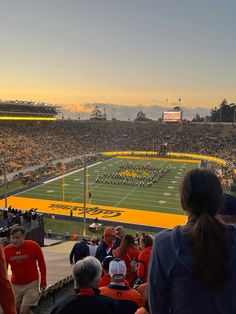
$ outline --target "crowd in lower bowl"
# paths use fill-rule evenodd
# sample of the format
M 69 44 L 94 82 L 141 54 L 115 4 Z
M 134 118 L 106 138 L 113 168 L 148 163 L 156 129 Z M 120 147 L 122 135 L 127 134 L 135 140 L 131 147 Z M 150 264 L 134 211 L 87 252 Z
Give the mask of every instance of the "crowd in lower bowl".
M 86 238 L 75 244 L 69 257 L 69 261 L 73 266 L 74 288 L 74 294 L 57 303 L 51 313 L 56 314 L 90 313 L 97 314 L 129 314 L 133 313 L 172 314 L 231 314 L 236 313 L 236 229 L 232 222 L 236 214 L 235 202 L 230 213 L 226 211 L 227 219 L 224 218 L 224 196 L 220 182 L 216 175 L 209 170 L 199 169 L 194 169 L 185 174 L 180 191 L 181 205 L 187 217 L 185 225 L 162 231 L 153 239 L 150 235 L 143 233 L 138 239 L 127 233 L 122 226 L 105 228 L 102 241 L 98 244 L 94 238 L 89 246 Z M 46 267 L 41 249 L 35 242 L 24 240 L 24 230 L 21 226 L 11 230 L 12 243 L 0 252 L 0 302 L 4 313 L 17 313 L 26 314 L 30 313 L 30 307 L 37 304 L 39 289 L 44 290 L 46 286 Z M 11 285 L 6 274 L 5 260 L 12 270 Z M 39 268 L 40 276 L 38 272 L 37 263 Z

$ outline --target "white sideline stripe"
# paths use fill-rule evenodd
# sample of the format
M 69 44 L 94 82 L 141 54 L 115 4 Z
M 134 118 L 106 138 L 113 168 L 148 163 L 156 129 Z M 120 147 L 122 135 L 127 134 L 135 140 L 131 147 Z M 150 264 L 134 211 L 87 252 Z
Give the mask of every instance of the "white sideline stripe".
M 51 182 L 58 180 L 64 177 L 69 176 L 75 173 L 81 172 L 84 169 L 82 168 L 77 170 L 76 170 L 72 172 L 70 172 L 67 174 L 62 175 L 56 178 L 48 180 L 48 181 L 43 182 L 43 183 L 32 188 L 26 190 L 19 193 L 13 194 L 15 195 L 19 195 L 27 192 L 34 189 L 39 188 L 39 187 Z M 99 164 L 104 163 L 113 159 L 113 158 L 109 159 L 108 159 L 102 162 L 102 161 L 99 162 L 91 165 L 87 167 L 89 168 Z
M 80 172 L 84 170 L 84 168 L 83 168 L 76 170 L 72 172 L 70 172 L 66 174 L 60 176 L 56 178 L 51 179 L 47 181 L 43 182 L 43 184 L 51 183 L 51 182 L 55 181 L 64 177 L 64 178 L 73 174 Z M 89 166 L 86 168 L 90 168 L 91 167 L 99 164 L 103 162 L 99 162 L 97 163 Z

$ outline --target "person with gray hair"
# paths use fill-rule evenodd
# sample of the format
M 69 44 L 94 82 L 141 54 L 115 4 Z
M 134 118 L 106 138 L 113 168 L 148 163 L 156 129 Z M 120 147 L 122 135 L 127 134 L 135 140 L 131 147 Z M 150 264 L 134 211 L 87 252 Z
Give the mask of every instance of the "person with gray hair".
M 52 310 L 51 314 L 72 314 L 76 313 L 85 314 L 118 314 L 118 303 L 110 297 L 100 295 L 100 291 L 98 287 L 102 272 L 102 267 L 100 263 L 96 258 L 90 256 L 81 260 L 76 263 L 73 269 L 73 273 L 75 289 L 75 295 L 69 297 L 65 300 L 60 303 Z

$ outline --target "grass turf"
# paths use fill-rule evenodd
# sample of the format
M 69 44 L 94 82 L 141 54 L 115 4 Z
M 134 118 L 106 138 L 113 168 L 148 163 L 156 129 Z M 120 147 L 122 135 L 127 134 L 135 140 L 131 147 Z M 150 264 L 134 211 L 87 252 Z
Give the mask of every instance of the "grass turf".
M 138 160 L 114 158 L 101 163 L 94 165 L 88 169 L 88 188 L 92 195 L 92 204 L 143 210 L 150 211 L 155 211 L 176 214 L 183 214 L 180 204 L 179 197 L 179 182 L 187 171 L 198 166 L 196 163 L 182 162 L 175 162 L 170 159 L 166 160 L 155 160 L 149 161 L 142 159 Z M 155 184 L 151 187 L 140 187 L 124 185 L 100 184 L 95 182 L 97 175 L 106 172 L 113 172 L 118 166 L 131 161 L 135 164 L 142 165 L 147 163 L 153 167 L 170 167 L 170 171 L 166 174 Z M 58 179 L 52 180 L 37 187 L 16 195 L 20 197 L 61 201 L 69 202 L 78 203 L 83 203 L 83 170 Z
M 81 222 L 77 222 L 68 220 L 55 219 L 49 218 L 44 218 L 45 233 L 46 231 L 47 233 L 49 228 L 53 233 L 65 234 L 63 235 L 65 235 L 68 230 L 70 234 L 74 233 L 78 233 L 80 235 L 84 234 L 83 233 L 83 225 Z M 103 234 L 104 230 L 103 226 L 98 232 L 94 233 L 90 231 L 89 232 L 88 226 L 89 228 L 89 224 L 87 224 L 86 233 L 90 238 L 94 235 L 97 237 L 101 238 Z M 129 229 L 125 228 L 126 232 L 126 234 L 131 234 L 135 236 L 138 232 L 140 234 L 145 231 L 143 231 L 138 229 Z M 149 231 L 148 230 L 148 234 L 150 234 L 155 235 L 156 233 Z M 116 226 L 118 225 L 116 222 Z M 147 233 L 147 231 L 144 232 Z

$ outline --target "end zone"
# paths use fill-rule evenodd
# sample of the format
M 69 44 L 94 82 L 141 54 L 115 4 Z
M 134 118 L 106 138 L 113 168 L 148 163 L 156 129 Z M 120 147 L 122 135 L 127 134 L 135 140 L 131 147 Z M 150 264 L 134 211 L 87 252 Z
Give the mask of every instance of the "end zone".
M 141 210 L 123 208 L 106 206 L 97 206 L 91 204 L 87 204 L 86 210 L 86 214 L 87 218 L 94 219 L 97 217 L 99 219 L 114 222 L 118 222 L 138 225 L 142 225 L 155 227 L 166 228 L 172 228 L 178 225 L 184 225 L 186 222 L 186 216 L 156 212 Z M 9 205 L 10 203 L 13 207 L 24 210 L 28 210 L 32 208 L 37 208 L 37 211 L 43 213 L 59 215 L 70 216 L 70 212 L 72 209 L 74 217 L 83 217 L 83 203 L 77 203 L 58 201 L 54 201 L 19 197 L 15 196 L 12 196 L 8 198 Z M 0 200 L 0 206 L 4 206 L 4 200 Z

